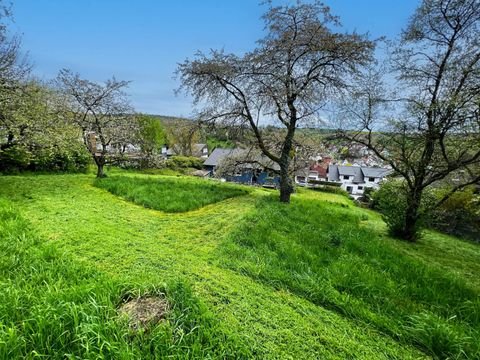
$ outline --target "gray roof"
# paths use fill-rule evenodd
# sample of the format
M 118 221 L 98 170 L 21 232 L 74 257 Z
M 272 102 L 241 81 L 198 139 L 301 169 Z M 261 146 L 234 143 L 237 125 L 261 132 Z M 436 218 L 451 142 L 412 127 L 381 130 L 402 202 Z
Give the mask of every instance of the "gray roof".
M 340 181 L 339 176 L 338 170 L 338 166 L 336 165 L 329 165 L 328 172 L 328 181 Z
M 280 170 L 279 165 L 263 155 L 255 155 L 255 158 L 249 157 L 250 153 L 248 150 L 240 149 L 236 148 L 234 149 L 230 149 L 216 148 L 204 162 L 204 166 L 212 166 L 216 167 L 220 165 L 221 162 L 227 158 L 236 156 L 240 157 L 244 155 L 246 160 L 243 164 L 243 168 L 248 169 L 258 169 L 263 167 L 267 167 L 276 170 Z M 251 160 L 251 163 L 247 162 Z
M 358 167 L 350 166 L 338 166 L 338 171 L 340 175 L 346 175 L 355 176 L 357 172 L 356 169 Z
M 352 182 L 356 183 L 360 183 L 364 182 L 364 177 L 372 177 L 381 178 L 391 173 L 391 170 L 382 168 L 365 167 L 353 166 L 348 166 L 330 165 L 328 171 L 328 181 L 340 181 L 340 175 L 344 176 L 346 175 L 350 176 L 354 176 Z
M 218 166 L 224 159 L 230 155 L 231 155 L 234 150 L 235 149 L 230 149 L 216 148 L 205 161 L 204 164 L 206 166 Z
M 382 168 L 364 167 L 361 168 L 361 169 L 365 177 L 370 177 L 381 178 L 391 173 L 391 170 Z

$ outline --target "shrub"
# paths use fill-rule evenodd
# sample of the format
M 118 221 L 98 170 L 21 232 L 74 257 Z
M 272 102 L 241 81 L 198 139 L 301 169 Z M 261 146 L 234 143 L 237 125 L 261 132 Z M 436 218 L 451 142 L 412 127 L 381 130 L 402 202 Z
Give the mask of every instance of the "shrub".
M 14 146 L 4 151 L 0 152 L 0 171 L 11 173 L 22 171 L 60 172 L 85 172 L 91 161 L 90 154 L 84 149 L 83 145 L 79 144 L 72 144 L 68 147 L 53 146 L 35 147 L 29 147 L 21 145 Z
M 480 241 L 480 196 L 475 194 L 475 189 L 471 187 L 453 194 L 450 198 L 438 207 L 435 207 L 436 203 L 450 190 L 449 188 L 433 189 L 426 189 L 423 194 L 420 210 L 420 219 L 417 226 L 432 228 L 448 234 L 463 236 L 476 241 Z M 406 189 L 404 183 L 400 181 L 391 181 L 382 185 L 380 189 L 370 194 L 369 206 L 381 212 L 385 221 L 389 228 L 391 234 L 395 235 L 402 227 L 405 220 L 406 200 Z
M 112 159 L 112 164 L 116 165 L 124 169 L 142 169 L 140 170 L 149 169 L 161 169 L 165 167 L 166 162 L 163 156 L 156 154 L 147 155 L 143 153 L 141 157 L 127 157 L 129 156 L 117 157 L 116 159 Z
M 69 149 L 56 147 L 50 148 L 42 149 L 34 153 L 34 158 L 27 168 L 28 170 L 39 171 L 68 172 L 85 172 L 91 161 L 91 155 L 81 146 L 73 146 Z
M 0 171 L 9 173 L 16 172 L 26 169 L 31 162 L 32 154 L 24 147 L 17 146 L 13 146 L 4 150 L 0 150 Z
M 379 190 L 375 191 L 372 196 L 372 207 L 381 212 L 390 232 L 393 234 L 402 230 L 405 222 L 405 213 L 407 205 L 406 196 L 406 189 L 404 183 L 399 181 L 389 181 L 381 186 Z
M 167 166 L 172 169 L 189 168 L 201 169 L 203 166 L 203 160 L 195 157 L 177 156 L 173 156 L 172 158 L 167 161 Z
M 429 219 L 429 225 L 434 228 L 446 233 L 460 236 L 464 236 L 476 241 L 480 241 L 480 195 L 475 195 L 475 189 L 472 187 L 459 192 L 455 193 L 439 207 L 433 210 Z M 438 201 L 449 190 L 449 188 L 435 190 L 435 196 Z
M 399 180 L 392 180 L 385 183 L 376 191 L 371 195 L 372 197 L 371 203 L 373 208 L 381 212 L 389 230 L 390 234 L 395 235 L 402 233 L 405 222 L 405 215 L 407 207 L 407 192 L 408 190 L 405 183 Z M 431 211 L 431 205 L 434 201 L 432 192 L 428 190 L 424 190 L 422 197 L 422 202 L 419 211 L 419 219 L 416 225 L 419 229 L 429 223 L 429 218 Z

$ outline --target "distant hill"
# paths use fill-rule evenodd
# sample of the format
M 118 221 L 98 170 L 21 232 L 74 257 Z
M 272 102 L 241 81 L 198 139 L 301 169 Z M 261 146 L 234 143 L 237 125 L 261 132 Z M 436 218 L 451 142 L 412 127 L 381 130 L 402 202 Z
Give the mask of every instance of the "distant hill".
M 159 119 L 161 122 L 168 125 L 169 124 L 181 121 L 186 121 L 191 122 L 195 120 L 181 117 L 170 116 L 166 115 L 150 114 L 145 114 L 148 116 Z

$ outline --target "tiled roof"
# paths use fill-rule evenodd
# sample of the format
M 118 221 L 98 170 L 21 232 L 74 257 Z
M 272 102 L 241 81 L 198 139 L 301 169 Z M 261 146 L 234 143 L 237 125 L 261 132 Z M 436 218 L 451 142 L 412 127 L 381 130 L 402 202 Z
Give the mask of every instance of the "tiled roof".
M 250 152 L 248 150 L 240 149 L 228 149 L 216 148 L 205 161 L 204 164 L 206 166 L 219 166 L 222 161 L 229 157 L 236 157 L 240 158 L 244 157 L 246 161 L 242 161 L 243 168 L 248 169 L 256 169 L 264 167 L 270 168 L 276 170 L 280 170 L 279 165 L 263 155 L 255 155 L 251 156 Z
M 204 164 L 206 166 L 218 166 L 222 160 L 223 161 L 227 156 L 231 155 L 234 150 L 235 149 L 230 149 L 216 148 L 205 161 Z
M 365 177 L 371 177 L 380 178 L 385 176 L 391 173 L 391 170 L 382 168 L 364 167 L 361 168 L 361 169 Z
M 353 176 L 352 182 L 356 183 L 360 183 L 364 182 L 364 177 L 369 177 L 382 178 L 390 174 L 392 170 L 381 168 L 366 167 L 354 166 L 348 166 L 330 165 L 328 173 L 328 181 L 340 181 L 340 176 Z

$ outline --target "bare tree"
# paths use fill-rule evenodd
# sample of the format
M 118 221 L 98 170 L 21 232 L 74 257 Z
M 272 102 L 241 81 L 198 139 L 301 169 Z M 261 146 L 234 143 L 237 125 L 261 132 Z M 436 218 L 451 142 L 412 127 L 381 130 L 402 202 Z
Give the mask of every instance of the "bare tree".
M 364 145 L 373 150 L 378 157 L 390 164 L 395 171 L 405 179 L 407 204 L 403 227 L 397 230 L 397 235 L 409 241 L 415 241 L 418 234 L 419 211 L 423 192 L 428 187 L 457 175 L 451 190 L 437 205 L 441 204 L 453 193 L 469 185 L 480 181 L 479 165 L 480 161 L 480 2 L 476 0 L 424 0 L 411 19 L 394 54 L 392 67 L 397 77 L 395 84 L 396 96 L 388 96 L 390 81 L 382 81 L 381 71 L 367 71 L 351 89 L 351 95 L 343 105 L 343 117 L 351 120 L 347 131 L 342 131 L 343 137 Z
M 293 155 L 294 137 L 296 128 L 307 121 L 313 121 L 318 117 L 319 111 L 325 103 L 330 93 L 344 86 L 346 77 L 356 70 L 357 66 L 370 60 L 374 44 L 361 35 L 334 32 L 331 28 L 339 25 L 338 19 L 330 14 L 330 9 L 317 1 L 309 4 L 298 3 L 292 6 L 270 7 L 263 17 L 268 35 L 258 41 L 256 49 L 242 56 L 226 54 L 222 51 L 212 51 L 208 56 L 201 53 L 197 54 L 194 60 L 187 60 L 179 65 L 178 72 L 183 85 L 181 89 L 189 90 L 194 98 L 196 104 L 205 105 L 199 115 L 201 120 L 209 122 L 229 122 L 235 124 L 248 124 L 262 153 L 280 166 L 280 201 L 289 203 L 293 185 L 289 170 Z M 272 148 L 264 141 L 262 123 L 280 126 L 286 129 L 281 143 Z
M 84 143 L 97 166 L 97 177 L 104 177 L 104 167 L 108 158 L 115 149 L 113 145 L 127 142 L 130 135 L 133 139 L 137 131 L 138 122 L 135 121 L 133 111 L 124 91 L 129 83 L 125 81 L 118 81 L 114 77 L 102 84 L 93 82 L 83 79 L 77 74 L 63 68 L 56 79 L 57 88 L 63 96 L 63 102 L 62 107 L 66 116 L 81 129 Z

